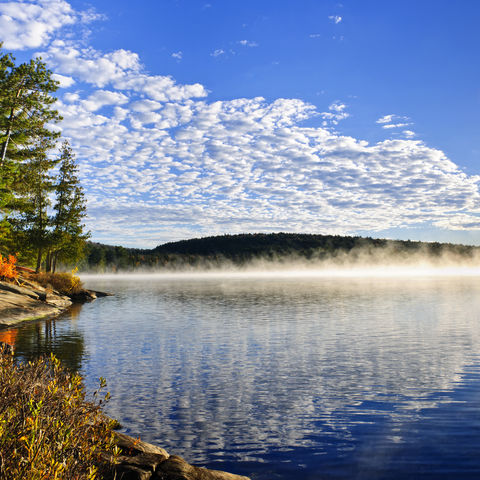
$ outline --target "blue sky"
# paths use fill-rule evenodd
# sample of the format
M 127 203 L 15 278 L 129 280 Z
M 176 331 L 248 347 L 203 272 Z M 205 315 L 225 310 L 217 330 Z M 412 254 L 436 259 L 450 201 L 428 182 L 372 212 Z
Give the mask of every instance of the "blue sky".
M 225 233 L 281 231 L 365 235 L 480 244 L 480 147 L 478 143 L 480 94 L 478 52 L 480 45 L 480 4 L 476 1 L 342 1 L 164 0 L 133 2 L 44 0 L 0 3 L 0 41 L 21 60 L 40 53 L 61 81 L 58 108 L 65 118 L 59 128 L 74 144 L 88 200 L 88 225 L 94 241 L 144 247 L 184 238 Z

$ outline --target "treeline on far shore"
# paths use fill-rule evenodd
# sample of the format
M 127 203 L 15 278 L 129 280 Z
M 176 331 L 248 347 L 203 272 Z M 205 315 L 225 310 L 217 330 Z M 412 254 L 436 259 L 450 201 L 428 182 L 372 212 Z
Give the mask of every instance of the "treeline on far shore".
M 287 262 L 291 260 L 311 263 L 319 261 L 330 261 L 340 264 L 352 261 L 378 262 L 405 262 L 426 259 L 433 262 L 446 258 L 467 263 L 475 258 L 480 252 L 480 247 L 445 243 L 392 240 L 345 236 L 279 233 L 265 234 L 251 234 L 227 235 L 200 238 L 168 243 L 149 249 L 126 248 L 121 246 L 113 246 L 92 242 L 87 242 L 85 257 L 78 265 L 79 270 L 99 273 L 170 270 L 201 268 L 213 269 L 228 266 L 242 267 L 257 262 Z

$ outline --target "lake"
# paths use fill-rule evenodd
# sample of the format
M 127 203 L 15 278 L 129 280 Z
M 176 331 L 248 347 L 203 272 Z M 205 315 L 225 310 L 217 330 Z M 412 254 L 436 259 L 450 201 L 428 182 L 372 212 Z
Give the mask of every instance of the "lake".
M 56 319 L 27 324 L 0 334 L 15 342 L 17 356 L 27 358 L 53 350 L 64 362 L 84 375 L 88 389 L 92 391 L 101 375 L 106 378 L 112 398 L 105 410 L 121 422 L 126 433 L 157 444 L 195 464 L 246 475 L 258 480 L 337 479 L 480 479 L 480 276 L 359 276 L 247 275 L 84 277 L 85 286 L 115 294 L 75 308 Z

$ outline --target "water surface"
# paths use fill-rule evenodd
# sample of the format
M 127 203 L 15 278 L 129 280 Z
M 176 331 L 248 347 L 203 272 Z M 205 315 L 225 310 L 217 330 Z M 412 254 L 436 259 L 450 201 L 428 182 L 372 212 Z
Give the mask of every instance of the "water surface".
M 262 278 L 245 276 L 237 277 L 146 277 L 86 278 L 87 287 L 114 292 L 116 296 L 104 298 L 70 311 L 56 320 L 31 324 L 0 334 L 14 336 L 17 355 L 27 357 L 52 350 L 72 368 L 80 369 L 91 390 L 100 376 L 106 377 L 112 397 L 106 412 L 120 420 L 126 432 L 158 444 L 196 464 L 248 475 L 255 479 L 478 479 L 480 475 L 480 286 L 478 277 L 324 278 Z

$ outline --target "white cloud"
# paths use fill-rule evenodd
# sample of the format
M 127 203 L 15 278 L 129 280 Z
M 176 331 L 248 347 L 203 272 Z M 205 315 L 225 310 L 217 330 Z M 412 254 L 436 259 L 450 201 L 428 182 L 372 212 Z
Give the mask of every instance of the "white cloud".
M 71 86 L 75 83 L 75 80 L 71 77 L 58 74 L 53 73 L 55 74 L 52 74 L 52 79 L 58 82 L 59 82 L 61 88 L 67 88 Z
M 329 106 L 329 110 L 339 113 L 343 112 L 346 108 L 346 105 L 338 102 L 334 102 Z
M 401 128 L 404 127 L 411 125 L 410 123 L 399 123 L 397 124 L 388 124 L 382 125 L 382 128 L 385 129 Z
M 444 229 L 455 230 L 480 230 L 480 216 L 473 215 L 459 214 L 448 216 L 439 220 L 433 223 L 436 226 Z
M 177 51 L 179 52 L 175 52 L 171 54 L 172 58 L 174 58 L 178 60 L 182 60 L 183 56 L 183 52 L 181 51 Z
M 203 100 L 189 100 L 185 103 L 171 102 L 164 105 L 149 99 L 138 99 L 123 110 L 125 116 L 108 118 L 85 109 L 85 104 L 79 101 L 74 110 L 63 112 L 67 122 L 64 133 L 71 136 L 82 158 L 82 169 L 89 194 L 89 212 L 93 216 L 91 228 L 103 236 L 115 231 L 122 235 L 122 227 L 111 222 L 121 214 L 122 224 L 136 230 L 137 242 L 156 244 L 165 239 L 156 237 L 151 232 L 166 232 L 178 239 L 190 231 L 196 234 L 249 231 L 326 231 L 340 233 L 353 233 L 357 230 L 377 230 L 426 222 L 458 229 L 474 224 L 467 211 L 480 210 L 479 179 L 466 176 L 440 151 L 411 140 L 387 140 L 371 146 L 366 142 L 334 133 L 322 128 L 299 127 L 299 122 L 318 114 L 314 107 L 299 100 L 281 98 L 269 104 L 263 98 L 243 99 L 209 103 Z M 325 114 L 345 116 L 346 105 L 335 101 Z
M 322 126 L 327 126 L 329 121 L 334 125 L 338 125 L 339 122 L 349 117 L 348 113 L 344 111 L 346 109 L 346 105 L 338 102 L 334 102 L 328 107 L 329 111 L 320 113 L 320 116 L 325 120 Z
M 144 112 L 149 112 L 160 109 L 161 107 L 161 103 L 154 101 L 146 99 L 144 100 L 139 100 L 135 102 L 130 105 L 130 109 L 133 111 L 140 112 L 146 113 Z
M 92 112 L 100 109 L 105 106 L 118 105 L 124 104 L 128 102 L 128 97 L 122 93 L 103 90 L 98 90 L 91 94 L 88 98 L 82 102 L 85 109 Z
M 60 92 L 58 108 L 64 119 L 61 125 L 63 135 L 70 138 L 77 154 L 88 201 L 88 224 L 95 236 L 119 243 L 155 245 L 167 239 L 228 232 L 267 231 L 302 231 L 353 234 L 359 231 L 379 231 L 395 227 L 406 227 L 420 223 L 453 229 L 479 229 L 480 197 L 480 178 L 466 175 L 441 152 L 414 139 L 414 131 L 403 130 L 404 137 L 369 145 L 366 141 L 334 132 L 330 127 L 348 117 L 347 106 L 338 100 L 323 111 L 301 100 L 280 98 L 270 102 L 261 97 L 208 102 L 206 88 L 200 84 L 179 84 L 170 76 L 149 74 L 143 67 L 137 54 L 127 50 L 103 52 L 56 38 L 41 53 L 59 80 L 76 86 L 75 92 Z M 391 114 L 377 120 L 378 124 L 389 129 L 411 124 L 408 118 Z M 307 127 L 303 121 L 317 118 L 326 123 L 321 127 Z M 51 6 L 62 1 L 43 2 L 44 13 L 35 13 L 39 18 L 51 11 Z M 50 30 L 40 36 L 45 42 L 54 32 Z M 221 48 L 211 56 L 226 54 Z
M 80 100 L 80 95 L 77 93 L 68 92 L 63 94 L 63 100 L 69 103 L 72 103 L 77 101 Z
M 225 54 L 225 51 L 222 49 L 217 49 L 209 55 L 212 55 L 210 56 L 217 57 L 221 55 Z
M 342 21 L 342 17 L 338 15 L 332 15 L 328 17 L 333 23 L 337 24 L 341 22 Z
M 175 100 L 179 101 L 194 97 L 203 97 L 207 95 L 203 86 L 199 84 L 185 85 L 178 85 L 170 76 L 149 75 L 144 72 L 137 54 L 123 49 L 107 53 L 102 53 L 91 48 L 79 49 L 60 41 L 55 41 L 48 50 L 41 52 L 42 58 L 58 72 L 70 75 L 84 82 L 89 83 L 101 88 L 111 84 L 116 90 L 134 90 L 148 95 L 152 100 L 163 101 Z
M 376 120 L 376 123 L 381 125 L 382 128 L 388 130 L 402 128 L 412 125 L 409 118 L 405 116 L 401 116 L 393 114 L 389 114 L 382 117 Z M 416 135 L 410 130 L 404 130 L 404 135 L 410 138 Z M 392 123 L 396 121 L 398 123 Z
M 246 40 L 241 40 L 237 42 L 242 46 L 253 47 L 258 47 L 258 43 L 254 41 Z
M 382 117 L 377 120 L 376 123 L 382 124 L 389 123 L 391 122 L 394 116 L 393 114 L 389 114 Z
M 0 3 L 0 25 L 1 39 L 4 43 L 4 48 L 21 50 L 28 48 L 36 48 L 46 45 L 55 33 L 64 27 L 79 22 L 86 23 L 99 18 L 93 11 L 85 12 L 77 12 L 73 10 L 69 3 L 63 0 L 40 0 L 36 2 L 6 2 Z

